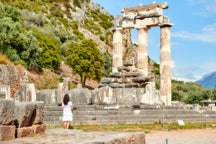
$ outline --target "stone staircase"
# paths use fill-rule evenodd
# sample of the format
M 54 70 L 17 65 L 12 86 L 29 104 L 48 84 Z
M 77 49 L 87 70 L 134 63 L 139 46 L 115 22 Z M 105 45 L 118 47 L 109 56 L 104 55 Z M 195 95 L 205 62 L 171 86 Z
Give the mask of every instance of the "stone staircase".
M 185 122 L 216 122 L 216 111 L 196 111 L 192 109 L 179 106 L 165 106 L 161 107 L 149 106 L 137 106 L 132 107 L 126 106 L 116 106 L 96 105 L 79 105 L 74 107 L 73 113 L 74 117 L 73 124 L 102 124 L 107 123 L 111 124 L 124 123 L 130 124 L 131 123 L 149 123 L 162 122 L 162 121 L 166 123 L 175 122 L 178 120 L 182 120 Z M 62 111 L 61 106 L 53 105 L 45 105 L 44 122 L 46 124 L 62 124 Z

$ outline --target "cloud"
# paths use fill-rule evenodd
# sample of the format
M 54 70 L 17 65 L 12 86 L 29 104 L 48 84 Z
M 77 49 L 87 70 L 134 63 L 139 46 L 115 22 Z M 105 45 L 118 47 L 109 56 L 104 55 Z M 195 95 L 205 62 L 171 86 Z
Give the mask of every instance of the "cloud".
M 202 77 L 198 76 L 197 75 L 198 72 L 199 74 L 200 68 L 201 67 L 189 65 L 182 65 L 184 66 L 177 67 L 174 69 L 172 69 L 172 75 L 173 79 L 188 81 L 195 81 L 200 78 Z
M 216 6 L 215 8 L 216 2 L 216 0 L 187 0 L 189 4 L 190 5 L 196 7 L 200 7 L 200 11 L 195 13 L 195 15 L 198 15 L 202 17 L 210 17 L 215 16 L 216 12 Z
M 188 81 L 196 81 L 200 79 L 205 75 L 209 73 L 214 72 L 216 71 L 216 63 L 215 63 L 211 61 L 212 62 L 207 62 L 203 64 L 201 64 L 198 66 L 192 65 L 188 65 L 176 66 L 172 67 L 172 78 L 177 80 Z
M 207 25 L 202 29 L 203 30 L 199 33 L 194 33 L 186 31 L 173 32 L 172 35 L 172 37 L 177 38 L 188 39 L 186 40 L 200 41 L 210 43 L 216 44 L 216 38 L 215 40 L 216 34 L 216 30 L 215 32 L 216 27 L 216 23 L 211 24 Z

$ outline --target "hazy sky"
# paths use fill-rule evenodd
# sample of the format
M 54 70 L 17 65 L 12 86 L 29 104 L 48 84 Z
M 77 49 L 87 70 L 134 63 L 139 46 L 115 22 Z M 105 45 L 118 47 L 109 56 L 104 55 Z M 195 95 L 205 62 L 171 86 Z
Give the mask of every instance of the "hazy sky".
M 200 79 L 204 75 L 216 71 L 216 0 L 167 0 L 165 1 L 159 0 L 98 0 L 92 0 L 97 3 L 105 9 L 112 15 L 115 17 L 117 15 L 122 15 L 121 10 L 126 7 L 135 6 L 142 4 L 150 4 L 154 2 L 160 3 L 161 2 L 167 2 L 170 8 L 163 10 L 164 15 L 170 17 L 170 22 L 175 25 L 171 28 L 171 47 L 172 69 L 172 77 L 180 80 L 184 79 L 185 80 L 194 81 Z M 160 53 L 160 27 L 154 27 L 149 30 L 149 40 L 148 49 L 150 58 L 159 63 Z M 133 29 L 132 34 L 132 40 L 137 43 L 137 31 Z

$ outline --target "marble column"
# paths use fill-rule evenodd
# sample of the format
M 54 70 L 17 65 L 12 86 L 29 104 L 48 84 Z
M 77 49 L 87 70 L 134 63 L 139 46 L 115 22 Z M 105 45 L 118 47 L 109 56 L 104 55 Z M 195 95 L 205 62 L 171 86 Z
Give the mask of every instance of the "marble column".
M 148 76 L 148 28 L 139 28 L 138 31 L 138 45 L 137 60 L 137 66 L 138 72 L 139 72 L 144 76 Z
M 171 57 L 170 52 L 171 54 L 170 41 L 170 27 L 173 25 L 169 24 L 162 24 L 164 25 L 160 25 L 160 91 L 161 99 L 165 105 L 171 105 Z
M 118 72 L 117 68 L 120 66 L 123 66 L 123 45 L 122 30 L 124 29 L 120 28 L 116 28 L 114 31 L 113 38 L 113 55 L 112 59 L 113 57 L 112 68 L 112 72 Z

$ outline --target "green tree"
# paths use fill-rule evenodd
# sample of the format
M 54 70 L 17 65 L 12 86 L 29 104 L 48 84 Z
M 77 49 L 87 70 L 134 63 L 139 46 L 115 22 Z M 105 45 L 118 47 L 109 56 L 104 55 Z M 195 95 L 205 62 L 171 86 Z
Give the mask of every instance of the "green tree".
M 35 32 L 40 46 L 42 50 L 41 54 L 38 59 L 38 62 L 39 66 L 44 67 L 42 68 L 47 68 L 51 70 L 57 70 L 55 69 L 59 68 L 61 60 L 61 52 L 58 44 L 54 42 L 51 38 L 45 35 L 44 35 L 38 31 L 35 30 L 34 32 Z
M 102 52 L 102 55 L 105 60 L 104 64 L 103 65 L 103 76 L 105 77 L 109 76 L 109 75 L 112 70 L 112 57 L 108 52 L 104 52 L 103 54 Z
M 78 74 L 80 77 L 81 82 L 83 87 L 85 87 L 85 83 L 88 77 L 88 79 L 100 80 L 102 76 L 102 67 L 104 63 L 104 60 L 100 53 L 99 48 L 98 50 L 96 43 L 91 39 L 87 39 L 89 40 L 83 39 L 80 44 L 72 43 L 70 44 L 68 48 L 67 53 L 66 63 L 70 66 L 72 67 L 73 71 L 74 74 Z
M 211 99 L 214 100 L 216 100 L 216 86 L 215 86 L 212 91 L 212 95 Z

